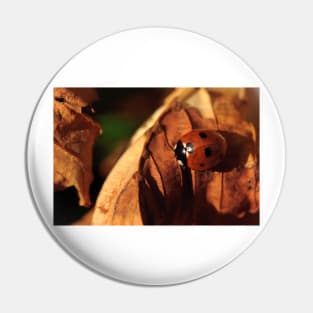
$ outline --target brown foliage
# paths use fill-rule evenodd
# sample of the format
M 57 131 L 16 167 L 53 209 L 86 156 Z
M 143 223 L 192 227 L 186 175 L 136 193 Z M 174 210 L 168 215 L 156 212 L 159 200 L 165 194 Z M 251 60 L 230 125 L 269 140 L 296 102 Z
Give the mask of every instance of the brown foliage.
M 258 224 L 259 216 L 258 191 L 259 187 L 258 172 L 258 149 L 255 127 L 250 121 L 246 108 L 248 106 L 258 107 L 257 100 L 248 104 L 247 90 L 243 89 L 177 89 L 165 99 L 163 106 L 138 130 L 132 139 L 128 148 L 119 160 L 104 183 L 94 208 L 79 224 L 110 225 L 139 225 L 143 224 L 156 225 L 219 224 Z M 225 159 L 214 169 L 202 172 L 194 171 L 179 166 L 174 155 L 173 148 L 180 137 L 191 130 L 197 128 L 205 128 L 218 131 L 225 137 L 228 147 Z
M 94 141 L 101 132 L 100 126 L 94 122 L 92 118 L 82 112 L 82 107 L 89 107 L 92 102 L 96 99 L 96 91 L 88 88 L 80 89 L 82 88 L 55 88 L 54 91 L 54 190 L 58 191 L 74 185 L 79 195 L 79 205 L 87 207 L 91 205 L 89 193 L 90 185 L 93 179 L 92 168 L 92 152 Z

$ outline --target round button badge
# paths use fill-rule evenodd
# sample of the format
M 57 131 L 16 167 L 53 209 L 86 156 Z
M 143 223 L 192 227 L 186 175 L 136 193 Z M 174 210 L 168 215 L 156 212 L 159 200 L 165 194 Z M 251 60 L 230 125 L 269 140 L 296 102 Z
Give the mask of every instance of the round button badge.
M 267 223 L 277 202 L 283 179 L 285 163 L 285 149 L 282 129 L 277 111 L 265 86 L 252 70 L 234 53 L 212 40 L 191 32 L 167 28 L 142 28 L 118 33 L 100 40 L 79 53 L 64 65 L 49 83 L 38 102 L 29 130 L 27 148 L 27 175 L 34 203 L 46 227 L 63 249 L 85 266 L 107 277 L 134 284 L 159 285 L 182 283 L 207 275 L 223 267 L 237 257 L 255 240 Z

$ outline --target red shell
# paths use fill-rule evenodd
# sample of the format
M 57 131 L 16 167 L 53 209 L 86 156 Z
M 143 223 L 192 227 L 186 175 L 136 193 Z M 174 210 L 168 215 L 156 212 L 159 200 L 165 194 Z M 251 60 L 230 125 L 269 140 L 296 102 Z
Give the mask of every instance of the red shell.
M 225 156 L 227 148 L 227 143 L 223 136 L 219 133 L 215 131 L 211 131 L 206 129 L 195 129 L 182 136 L 179 141 L 182 143 L 185 155 L 186 155 L 186 163 L 185 165 L 191 169 L 199 171 L 207 170 L 212 168 L 219 164 Z

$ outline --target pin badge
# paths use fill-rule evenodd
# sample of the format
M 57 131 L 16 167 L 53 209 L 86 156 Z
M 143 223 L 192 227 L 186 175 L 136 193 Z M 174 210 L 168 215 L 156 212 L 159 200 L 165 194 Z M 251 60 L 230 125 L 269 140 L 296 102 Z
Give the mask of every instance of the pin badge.
M 278 113 L 269 93 L 260 79 L 236 54 L 212 40 L 191 32 L 167 28 L 142 28 L 118 33 L 100 40 L 76 55 L 64 65 L 49 83 L 38 102 L 30 125 L 27 147 L 27 175 L 34 202 L 44 224 L 54 238 L 67 253 L 86 267 L 107 277 L 134 284 L 159 285 L 182 283 L 205 276 L 221 268 L 236 258 L 255 240 L 267 223 L 277 202 L 282 184 L 285 164 L 285 151 L 283 133 Z

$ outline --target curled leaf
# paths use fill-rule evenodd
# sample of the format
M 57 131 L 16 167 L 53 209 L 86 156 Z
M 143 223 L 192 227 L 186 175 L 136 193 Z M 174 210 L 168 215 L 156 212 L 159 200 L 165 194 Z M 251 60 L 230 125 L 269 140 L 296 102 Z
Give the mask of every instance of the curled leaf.
M 87 107 L 91 107 L 91 104 L 97 100 L 98 100 L 98 97 L 96 89 L 90 88 L 54 88 L 54 99 L 59 102 L 66 103 L 67 106 L 78 113 L 81 113 L 83 108 Z
M 79 205 L 87 207 L 91 205 L 89 193 L 90 185 L 93 179 L 92 168 L 92 151 L 94 142 L 101 132 L 100 126 L 94 122 L 92 118 L 82 112 L 82 107 L 91 106 L 88 102 L 95 98 L 95 94 L 93 90 L 85 89 L 79 89 L 78 93 L 75 88 L 70 89 L 64 88 L 55 88 L 54 93 L 54 186 L 54 190 L 59 191 L 72 186 L 76 188 L 79 198 Z
M 141 128 L 137 131 L 132 139 L 128 148 L 116 164 L 104 183 L 92 213 L 91 223 L 99 225 L 139 225 L 144 224 L 148 225 L 229 224 L 258 224 L 259 218 L 258 213 L 259 209 L 258 192 L 259 188 L 258 173 L 258 151 L 255 126 L 247 117 L 246 107 L 258 106 L 258 99 L 247 104 L 247 90 L 242 88 L 222 89 L 214 88 L 214 90 L 190 88 L 176 90 L 165 99 L 164 103 Z M 225 138 L 228 148 L 225 157 L 222 162 L 212 169 L 207 171 L 195 171 L 179 166 L 173 150 L 179 138 L 193 129 L 202 128 L 218 131 Z
M 135 143 L 131 145 L 121 157 L 108 176 L 101 189 L 94 208 L 91 220 L 91 224 L 96 225 L 112 225 L 119 224 L 122 220 L 124 225 L 131 224 L 142 224 L 139 202 L 139 188 L 138 181 L 139 177 L 138 173 L 139 163 L 145 142 L 145 137 L 141 136 Z

